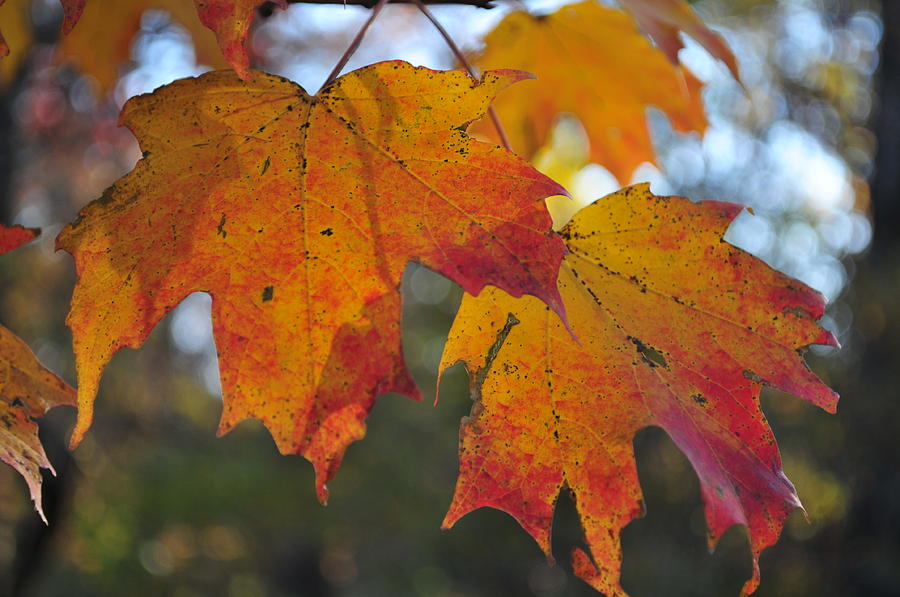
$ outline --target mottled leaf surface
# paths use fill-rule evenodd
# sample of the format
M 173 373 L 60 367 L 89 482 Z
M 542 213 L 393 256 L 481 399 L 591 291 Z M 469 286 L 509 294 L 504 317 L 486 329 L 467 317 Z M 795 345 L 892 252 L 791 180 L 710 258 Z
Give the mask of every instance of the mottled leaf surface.
M 684 46 L 679 36 L 682 32 L 695 39 L 714 57 L 724 62 L 735 78 L 739 81 L 739 74 L 735 57 L 722 37 L 708 28 L 685 0 L 619 0 L 620 4 L 634 15 L 642 30 L 656 42 L 673 64 L 678 64 L 678 52 Z
M 680 67 L 674 65 L 639 32 L 633 19 L 626 13 L 590 1 L 563 7 L 554 13 L 539 17 L 523 12 L 512 12 L 486 38 L 484 52 L 475 60 L 480 68 L 519 68 L 535 74 L 537 78 L 500 94 L 494 104 L 514 150 L 529 158 L 546 143 L 554 122 L 562 113 L 573 113 L 582 123 L 589 139 L 591 160 L 604 166 L 621 181 L 627 181 L 638 164 L 656 160 L 647 125 L 646 110 L 651 106 L 664 110 L 678 130 L 703 132 L 706 125 L 697 79 Z M 496 134 L 489 121 L 480 121 L 472 131 L 493 138 Z
M 55 375 L 41 366 L 28 346 L 5 327 L 0 326 L 0 459 L 18 471 L 26 481 L 37 511 L 46 522 L 41 503 L 41 468 L 53 470 L 38 437 L 38 427 L 33 418 L 42 416 L 52 407 L 60 405 L 75 405 L 75 391 Z M 4 254 L 33 239 L 39 232 L 25 228 L 0 226 L 0 254 Z
M 556 499 L 564 485 L 573 493 L 589 551 L 575 550 L 572 561 L 578 575 L 607 595 L 624 595 L 619 583 L 621 553 L 620 530 L 643 511 L 631 439 L 638 430 L 653 425 L 663 428 L 689 459 L 700 478 L 711 547 L 731 524 L 747 525 L 755 571 L 743 590 L 749 594 L 759 583 L 759 553 L 777 540 L 787 515 L 801 504 L 792 485 L 782 472 L 779 451 L 758 403 L 761 386 L 773 386 L 834 412 L 837 396 L 807 368 L 800 353 L 808 344 L 836 344 L 832 336 L 815 324 L 824 307 L 822 296 L 721 239 L 740 207 L 733 204 L 653 196 L 643 184 L 607 196 L 578 213 L 561 231 L 569 251 L 560 270 L 559 286 L 577 342 L 542 304 L 527 297 L 516 299 L 494 289 L 463 300 L 442 359 L 441 370 L 463 360 L 470 373 L 475 406 L 460 428 L 460 475 L 445 527 L 477 507 L 489 506 L 509 512 L 550 555 L 550 528 Z
M 324 483 L 333 475 L 348 444 L 364 435 L 364 420 L 379 392 L 417 394 L 401 359 L 399 281 L 410 259 L 452 278 L 473 295 L 490 283 L 517 295 L 531 294 L 563 311 L 555 283 L 564 248 L 561 239 L 550 231 L 551 219 L 541 199 L 565 191 L 507 150 L 470 139 L 462 130 L 468 122 L 482 115 L 495 92 L 527 75 L 514 71 L 487 72 L 480 84 L 458 71 L 434 71 L 397 61 L 376 64 L 345 75 L 313 97 L 285 79 L 257 72 L 248 83 L 229 70 L 179 81 L 127 102 L 121 119 L 139 139 L 145 158 L 61 232 L 57 244 L 75 256 L 78 278 L 67 323 L 73 330 L 79 388 L 79 416 L 72 442 L 76 445 L 91 423 L 92 407 L 102 369 L 117 349 L 139 346 L 162 317 L 192 291 L 207 291 L 213 296 L 213 322 L 224 396 L 220 433 L 250 416 L 263 420 L 283 453 L 300 453 L 315 464 L 320 499 L 326 499 Z

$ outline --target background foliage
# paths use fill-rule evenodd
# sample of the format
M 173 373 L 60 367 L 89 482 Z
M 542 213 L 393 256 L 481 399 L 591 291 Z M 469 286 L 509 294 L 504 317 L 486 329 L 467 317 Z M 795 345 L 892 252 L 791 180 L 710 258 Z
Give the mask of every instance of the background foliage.
M 117 355 L 103 380 L 94 429 L 71 456 L 60 443 L 73 422 L 72 412 L 57 408 L 42 425 L 44 442 L 60 476 L 44 483 L 49 528 L 34 513 L 21 479 L 8 467 L 0 467 L 0 569 L 8 586 L 25 595 L 296 595 L 551 596 L 595 594 L 566 570 L 566 554 L 579 534 L 573 508 L 564 499 L 554 530 L 560 565 L 552 569 L 512 519 L 496 511 L 475 511 L 446 534 L 439 529 L 457 473 L 457 422 L 471 407 L 461 369 L 442 383 L 440 408 L 385 395 L 373 411 L 366 440 L 350 447 L 326 509 L 316 503 L 311 467 L 300 458 L 279 456 L 262 425 L 247 422 L 221 440 L 213 437 L 221 406 L 205 295 L 194 295 L 172 314 L 141 350 Z M 810 514 L 809 525 L 795 512 L 780 542 L 763 554 L 761 595 L 900 595 L 900 547 L 896 437 L 900 436 L 898 353 L 900 250 L 896 236 L 900 195 L 900 8 L 891 0 L 701 0 L 693 6 L 726 35 L 739 60 L 748 98 L 720 66 L 691 44 L 682 56 L 707 85 L 704 97 L 712 124 L 703 139 L 674 133 L 664 117 L 650 113 L 662 169 L 642 165 L 633 180 L 651 180 L 654 191 L 743 202 L 753 206 L 758 217 L 740 220 L 729 239 L 824 292 L 832 302 L 826 322 L 845 346 L 841 352 L 816 355 L 812 365 L 844 397 L 837 416 L 830 416 L 794 398 L 764 394 L 763 404 L 781 445 L 785 466 Z M 57 229 L 134 163 L 138 151 L 128 132 L 114 126 L 118 107 L 127 97 L 199 70 L 186 35 L 161 12 L 146 13 L 132 48 L 133 63 L 124 69 L 110 96 L 99 94 L 100 84 L 52 60 L 59 17 L 56 0 L 35 0 L 30 12 L 36 41 L 0 92 L 0 220 L 46 228 L 41 241 L 0 262 L 0 321 L 29 342 L 46 365 L 72 380 L 71 339 L 63 321 L 74 278 L 70 259 L 51 250 Z M 649 515 L 626 528 L 623 585 L 634 595 L 734 595 L 750 572 L 746 541 L 739 529 L 731 529 L 714 554 L 708 555 L 696 477 L 664 433 L 651 428 L 634 441 Z M 366 14 L 365 9 L 295 5 L 256 27 L 252 42 L 260 66 L 316 89 Z M 432 392 L 441 347 L 460 296 L 459 289 L 426 270 L 410 266 L 404 279 L 406 359 L 426 397 Z M 430 26 L 410 7 L 388 6 L 348 68 L 393 57 L 444 69 L 454 62 Z M 585 202 L 619 186 L 608 172 L 588 161 L 582 132 L 573 121 L 563 121 L 538 164 Z M 468 7 L 435 8 L 439 17 L 468 50 L 511 6 L 486 11 Z M 547 2 L 526 2 L 535 12 L 555 6 Z

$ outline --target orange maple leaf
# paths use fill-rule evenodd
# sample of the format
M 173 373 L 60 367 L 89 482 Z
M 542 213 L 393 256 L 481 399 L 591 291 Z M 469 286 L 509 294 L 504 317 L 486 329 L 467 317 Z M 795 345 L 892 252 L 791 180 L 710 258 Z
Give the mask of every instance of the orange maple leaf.
M 471 374 L 472 416 L 463 420 L 460 436 L 460 475 L 444 527 L 449 527 L 470 510 L 486 505 L 509 512 L 550 556 L 550 530 L 556 498 L 564 484 L 573 492 L 589 552 L 573 552 L 575 573 L 607 595 L 625 595 L 619 583 L 621 529 L 643 511 L 631 439 L 638 430 L 651 425 L 661 426 L 689 459 L 699 476 L 709 529 L 710 547 L 734 523 L 748 527 L 754 572 L 743 591 L 750 594 L 759 583 L 758 557 L 762 550 L 777 540 L 787 514 L 801 505 L 793 486 L 783 473 L 777 445 L 758 405 L 762 385 L 780 388 L 833 412 L 838 397 L 807 368 L 798 350 L 812 344 L 836 345 L 834 338 L 815 323 L 825 306 L 820 294 L 768 267 L 764 262 L 724 242 L 721 238 L 740 205 L 653 196 L 648 185 L 638 185 L 607 196 L 581 211 L 561 231 L 569 251 L 560 270 L 559 286 L 577 343 L 541 303 L 527 297 L 515 299 L 496 289 L 464 298 L 442 357 L 441 371 L 462 360 Z
M 131 53 L 131 43 L 140 26 L 141 17 L 145 11 L 153 9 L 167 11 L 174 22 L 185 28 L 192 38 L 195 47 L 197 63 L 224 69 L 227 65 L 220 52 L 215 35 L 201 23 L 194 5 L 187 0 L 92 0 L 83 6 L 77 17 L 77 27 L 72 28 L 59 40 L 59 59 L 76 63 L 79 70 L 96 78 L 101 89 L 105 92 L 112 88 L 118 78 L 120 66 L 129 60 Z
M 704 132 L 706 123 L 699 92 L 700 84 L 690 73 L 669 63 L 664 55 L 639 32 L 633 19 L 628 14 L 589 1 L 563 7 L 554 13 L 539 17 L 523 12 L 510 13 L 486 38 L 484 51 L 475 61 L 480 68 L 519 68 L 535 74 L 538 79 L 505 92 L 494 103 L 514 150 L 529 158 L 546 143 L 555 119 L 563 113 L 572 113 L 582 122 L 589 140 L 591 160 L 604 166 L 620 180 L 627 181 L 638 164 L 657 161 L 647 126 L 646 109 L 652 105 L 667 113 L 678 130 Z M 490 123 L 483 121 L 474 125 L 473 132 L 495 139 L 497 135 Z
M 94 77 L 104 93 L 112 88 L 118 77 L 120 66 L 130 58 L 132 38 L 139 31 L 141 17 L 145 11 L 153 9 L 167 11 L 174 21 L 185 28 L 193 40 L 198 63 L 222 69 L 231 64 L 244 77 L 248 76 L 249 61 L 243 44 L 257 8 L 264 0 L 254 0 L 238 2 L 217 0 L 191 2 L 191 0 L 68 0 L 60 0 L 64 11 L 64 19 L 59 46 L 59 60 L 72 62 L 84 73 Z M 31 0 L 13 0 L 4 5 L 4 0 L 0 0 L 0 16 L 7 31 L 14 41 L 11 49 L 0 33 L 0 58 L 14 53 L 0 63 L 0 82 L 7 80 L 24 52 L 31 29 L 25 12 Z M 285 3 L 281 1 L 275 3 L 285 8 Z
M 46 524 L 46 518 L 42 509 L 40 468 L 53 469 L 38 438 L 38 427 L 33 418 L 42 416 L 52 407 L 62 405 L 75 405 L 75 391 L 58 377 L 41 366 L 28 346 L 5 327 L 0 326 L 0 424 L 0 459 L 18 471 L 26 481 L 36 509 Z M 18 226 L 9 228 L 0 225 L 0 254 L 4 254 L 30 241 L 38 235 L 39 231 Z
M 74 41 L 64 45 L 68 52 L 77 56 L 100 80 L 103 87 L 108 88 L 110 66 L 116 68 L 127 55 L 128 43 L 136 30 L 136 20 L 145 9 L 158 8 L 169 11 L 177 21 L 187 28 L 195 40 L 200 60 L 216 66 L 219 59 L 209 52 L 206 36 L 200 33 L 194 25 L 199 17 L 200 22 L 214 33 L 222 53 L 229 64 L 246 80 L 250 75 L 249 60 L 244 47 L 245 38 L 258 7 L 267 0 L 194 0 L 197 15 L 188 14 L 189 0 L 89 0 L 61 0 L 65 15 L 63 31 L 66 35 L 72 32 L 77 24 L 87 30 Z M 112 52 L 101 53 L 96 47 L 90 52 L 86 43 L 97 39 L 96 32 L 109 29 L 110 25 L 120 26 L 116 36 L 108 36 Z M 274 4 L 282 8 L 287 8 L 287 0 L 273 0 Z M 81 19 L 90 19 L 91 26 L 85 27 Z
M 698 42 L 714 57 L 725 63 L 736 80 L 740 81 L 736 59 L 730 49 L 721 36 L 712 31 L 702 22 L 688 3 L 683 0 L 619 0 L 623 7 L 634 15 L 641 29 L 655 41 L 673 64 L 678 64 L 678 52 L 684 46 L 678 35 L 682 32 L 692 37 Z
M 179 81 L 127 102 L 121 118 L 141 142 L 145 158 L 60 233 L 57 245 L 74 255 L 79 276 L 67 321 L 73 332 L 79 387 L 79 414 L 71 444 L 77 444 L 91 423 L 93 402 L 103 366 L 123 346 L 138 347 L 161 318 L 192 291 L 208 291 L 213 297 L 213 324 L 219 357 L 224 399 L 220 434 L 249 416 L 263 420 L 283 453 L 301 453 L 315 465 L 320 500 L 327 496 L 324 484 L 334 473 L 348 444 L 364 436 L 364 420 L 378 393 L 393 391 L 417 395 L 401 356 L 399 281 L 410 259 L 452 278 L 473 295 L 491 283 L 517 295 L 532 294 L 562 311 L 555 281 L 564 249 L 541 199 L 565 190 L 508 151 L 470 139 L 461 128 L 483 114 L 496 91 L 528 75 L 515 71 L 488 72 L 479 83 L 456 71 L 435 71 L 396 61 L 372 65 L 339 78 L 313 98 L 284 78 L 255 72 L 252 82 L 242 82 L 232 70 Z

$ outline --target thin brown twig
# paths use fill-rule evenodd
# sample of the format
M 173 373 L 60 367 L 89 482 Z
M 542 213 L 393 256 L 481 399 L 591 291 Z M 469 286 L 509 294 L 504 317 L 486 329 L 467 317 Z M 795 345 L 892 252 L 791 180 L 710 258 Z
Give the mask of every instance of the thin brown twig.
M 298 3 L 317 4 L 330 4 L 359 5 L 368 8 L 372 8 L 377 2 L 377 0 L 286 0 L 290 4 Z M 490 9 L 495 8 L 494 0 L 423 0 L 427 4 L 464 5 L 469 5 L 484 9 Z M 270 15 L 275 8 L 275 4 L 272 2 L 261 4 L 260 11 L 266 16 Z M 415 0 L 391 0 L 391 3 L 399 3 L 412 4 Z
M 335 80 L 360 45 L 368 29 L 377 17 L 389 0 L 379 0 L 374 6 L 368 19 L 359 30 L 349 46 L 331 72 L 322 86 L 324 88 Z
M 441 35 L 455 56 L 473 78 L 479 81 L 480 77 L 476 70 L 466 58 L 449 34 L 427 7 L 422 0 L 411 0 L 419 9 L 432 23 Z M 512 151 L 508 138 L 496 113 L 492 106 L 488 106 L 488 113 L 502 143 L 507 150 Z

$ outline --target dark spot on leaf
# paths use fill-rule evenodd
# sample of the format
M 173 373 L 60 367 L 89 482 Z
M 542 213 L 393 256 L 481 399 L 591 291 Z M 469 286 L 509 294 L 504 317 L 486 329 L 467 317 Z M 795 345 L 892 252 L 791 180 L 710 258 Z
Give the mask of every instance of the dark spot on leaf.
M 268 286 L 263 289 L 262 296 L 262 302 L 268 302 L 272 300 L 274 295 L 274 286 Z
M 324 236 L 330 236 L 334 234 L 333 229 L 329 227 L 320 231 L 320 234 Z
M 752 371 L 748 370 L 744 370 L 743 375 L 744 377 L 757 383 L 766 383 L 764 379 L 756 373 Z
M 628 339 L 634 344 L 644 363 L 652 368 L 659 366 L 668 369 L 667 362 L 661 353 L 652 347 L 645 344 L 639 339 L 629 336 Z

